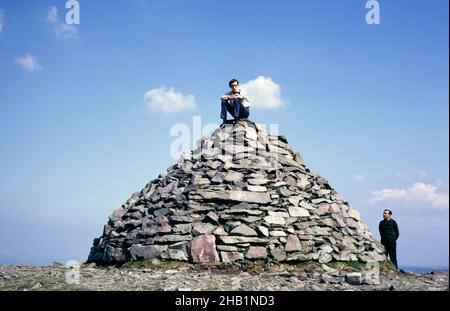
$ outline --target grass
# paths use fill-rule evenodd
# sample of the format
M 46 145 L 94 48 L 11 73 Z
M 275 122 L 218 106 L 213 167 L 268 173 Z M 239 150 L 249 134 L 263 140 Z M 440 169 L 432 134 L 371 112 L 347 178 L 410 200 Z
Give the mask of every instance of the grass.
M 312 271 L 323 271 L 322 264 L 316 261 L 298 261 L 294 263 L 276 263 L 269 265 L 263 260 L 258 260 L 251 262 L 242 263 L 241 267 L 228 263 L 195 263 L 195 264 L 173 260 L 163 259 L 158 261 L 148 260 L 131 261 L 123 263 L 119 268 L 132 269 L 171 269 L 190 268 L 201 271 L 202 270 L 220 270 L 221 272 L 233 274 L 245 271 L 251 273 L 259 273 L 264 271 L 271 272 L 276 272 L 285 270 L 287 267 L 291 267 L 295 270 Z M 368 263 L 357 261 L 333 261 L 325 264 L 329 267 L 335 269 L 340 272 L 355 272 L 367 270 L 373 267 L 366 264 Z M 397 271 L 395 267 L 390 261 L 386 260 L 387 261 L 378 262 L 380 272 L 392 272 Z
M 397 270 L 395 266 L 391 261 L 387 260 L 381 262 L 379 262 L 380 270 L 382 272 L 388 272 L 397 271 Z
M 355 272 L 373 269 L 375 267 L 370 264 L 365 262 L 355 261 L 338 261 L 332 262 L 326 264 L 326 265 L 339 271 L 340 272 Z M 395 272 L 396 268 L 389 260 L 378 262 L 378 265 L 380 272 Z
M 272 264 L 268 269 L 263 262 L 255 262 L 253 266 L 247 266 L 247 271 L 252 272 L 257 272 L 265 270 L 271 272 L 283 271 L 287 267 L 292 267 L 297 271 L 301 270 L 306 271 L 323 271 L 322 264 L 316 261 L 299 261 L 295 263 Z M 334 261 L 326 264 L 329 267 L 335 269 L 340 272 L 352 272 L 365 271 L 373 268 L 373 266 L 366 264 L 368 263 L 357 261 Z M 380 272 L 395 272 L 396 270 L 395 266 L 391 262 L 387 260 L 387 261 L 378 262 Z

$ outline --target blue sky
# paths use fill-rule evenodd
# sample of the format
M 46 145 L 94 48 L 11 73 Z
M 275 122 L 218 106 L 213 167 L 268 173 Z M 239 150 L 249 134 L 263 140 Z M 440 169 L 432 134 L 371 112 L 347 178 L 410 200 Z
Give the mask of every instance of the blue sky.
M 65 1 L 0 1 L 0 205 L 0 263 L 20 263 L 47 264 L 53 261 L 86 260 L 94 236 L 99 236 L 108 215 L 129 197 L 175 162 L 170 156 L 170 147 L 174 140 L 169 131 L 177 122 L 193 127 L 193 116 L 202 116 L 202 125 L 219 122 L 219 98 L 227 89 L 228 79 L 237 78 L 264 97 L 254 103 L 250 119 L 265 124 L 278 124 L 279 133 L 284 135 L 295 150 L 300 152 L 309 168 L 329 180 L 331 184 L 362 216 L 374 235 L 378 237 L 377 226 L 385 207 L 392 208 L 400 229 L 398 256 L 400 265 L 448 265 L 449 210 L 448 77 L 448 1 L 380 1 L 381 24 L 367 25 L 365 1 L 224 1 L 138 0 L 132 1 L 80 0 L 80 25 L 65 25 Z M 154 109 L 158 95 L 166 110 Z M 264 100 L 272 98 L 276 104 L 272 107 Z

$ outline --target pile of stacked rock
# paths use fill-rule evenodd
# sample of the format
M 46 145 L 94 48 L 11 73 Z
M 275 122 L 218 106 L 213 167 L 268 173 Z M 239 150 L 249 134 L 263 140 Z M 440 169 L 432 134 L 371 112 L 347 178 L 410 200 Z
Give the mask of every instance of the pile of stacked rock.
M 126 261 L 157 258 L 184 261 L 193 263 L 216 262 L 243 264 L 257 260 L 286 263 L 311 260 L 326 263 L 332 261 L 385 261 L 383 246 L 373 238 L 368 229 L 361 221 L 359 212 L 351 208 L 329 184 L 327 180 L 309 171 L 299 153 L 294 152 L 283 136 L 269 134 L 262 125 L 245 120 L 233 124 L 227 124 L 215 130 L 211 137 L 202 137 L 197 144 L 197 148 L 144 187 L 110 215 L 101 237 L 95 239 L 87 262 L 117 263 Z

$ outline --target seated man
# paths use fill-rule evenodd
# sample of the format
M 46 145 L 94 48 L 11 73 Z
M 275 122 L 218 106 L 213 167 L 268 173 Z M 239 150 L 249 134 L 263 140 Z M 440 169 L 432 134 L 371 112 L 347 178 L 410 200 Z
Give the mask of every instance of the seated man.
M 233 79 L 229 81 L 229 86 L 231 90 L 221 97 L 221 114 L 220 116 L 223 121 L 223 124 L 226 123 L 227 117 L 227 111 L 232 115 L 235 120 L 242 118 L 248 118 L 250 113 L 249 109 L 251 105 L 248 95 L 245 89 L 239 87 L 239 83 L 237 79 Z

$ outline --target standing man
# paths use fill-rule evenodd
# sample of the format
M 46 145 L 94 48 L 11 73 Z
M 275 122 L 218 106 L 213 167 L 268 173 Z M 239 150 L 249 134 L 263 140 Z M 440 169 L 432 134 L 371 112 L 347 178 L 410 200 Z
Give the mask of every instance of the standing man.
M 231 90 L 225 94 L 221 98 L 221 112 L 220 116 L 224 124 L 227 119 L 227 111 L 232 115 L 235 120 L 242 118 L 248 118 L 250 111 L 249 111 L 251 104 L 247 93 L 245 89 L 239 86 L 239 81 L 235 79 L 229 80 L 229 86 Z
M 383 213 L 383 220 L 379 224 L 379 230 L 381 238 L 381 242 L 385 248 L 386 252 L 386 255 L 389 255 L 390 260 L 396 267 L 398 269 L 397 259 L 396 252 L 396 241 L 399 236 L 399 232 L 397 224 L 395 220 L 391 218 L 392 214 L 392 211 L 386 208 Z

